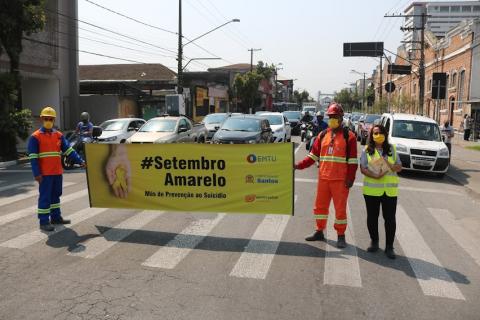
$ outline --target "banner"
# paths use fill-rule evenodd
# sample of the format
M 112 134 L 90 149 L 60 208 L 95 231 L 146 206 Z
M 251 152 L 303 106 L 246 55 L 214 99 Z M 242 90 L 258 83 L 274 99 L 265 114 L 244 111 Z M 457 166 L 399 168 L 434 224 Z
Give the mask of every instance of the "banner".
M 91 207 L 148 209 L 172 211 L 279 214 L 293 215 L 294 201 L 293 143 L 282 144 L 251 144 L 239 145 L 187 144 L 86 144 L 87 174 L 90 203 Z

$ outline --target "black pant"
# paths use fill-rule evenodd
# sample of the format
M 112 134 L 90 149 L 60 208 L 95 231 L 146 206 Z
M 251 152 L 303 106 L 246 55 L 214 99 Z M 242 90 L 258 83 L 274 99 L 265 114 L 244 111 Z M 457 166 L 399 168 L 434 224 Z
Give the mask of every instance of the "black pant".
M 379 238 L 378 231 L 378 221 L 380 208 L 380 204 L 382 207 L 382 212 L 384 219 L 385 223 L 386 243 L 386 247 L 392 247 L 394 240 L 396 228 L 396 217 L 397 197 L 389 197 L 385 194 L 381 196 L 372 196 L 364 195 L 367 211 L 367 224 L 371 240 L 378 242 Z
M 464 140 L 467 141 L 468 141 L 470 136 L 471 130 L 472 129 L 464 129 Z

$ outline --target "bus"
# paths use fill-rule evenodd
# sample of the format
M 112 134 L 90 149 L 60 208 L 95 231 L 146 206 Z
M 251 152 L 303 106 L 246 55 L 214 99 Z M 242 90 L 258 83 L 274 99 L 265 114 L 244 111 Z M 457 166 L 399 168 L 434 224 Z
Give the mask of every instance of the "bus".
M 294 111 L 298 111 L 300 110 L 300 106 L 296 103 L 286 102 L 277 102 L 272 104 L 272 111 L 275 112 Z

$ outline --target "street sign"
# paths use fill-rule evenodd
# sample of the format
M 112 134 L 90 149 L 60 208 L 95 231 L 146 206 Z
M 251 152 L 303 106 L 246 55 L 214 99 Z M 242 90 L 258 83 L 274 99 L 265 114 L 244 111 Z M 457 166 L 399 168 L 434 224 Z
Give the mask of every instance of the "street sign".
M 383 42 L 360 42 L 356 43 L 343 43 L 343 57 L 353 57 L 357 56 L 370 57 L 378 57 L 383 56 L 383 52 L 384 44 Z
M 394 91 L 396 87 L 394 83 L 395 82 L 387 82 L 385 85 L 385 90 L 390 93 Z
M 411 69 L 412 69 L 411 65 L 405 65 L 389 64 L 387 70 L 387 74 L 411 74 Z
M 446 73 L 433 73 L 432 78 L 432 86 L 431 90 L 432 94 L 432 99 L 446 99 L 446 95 L 447 75 Z

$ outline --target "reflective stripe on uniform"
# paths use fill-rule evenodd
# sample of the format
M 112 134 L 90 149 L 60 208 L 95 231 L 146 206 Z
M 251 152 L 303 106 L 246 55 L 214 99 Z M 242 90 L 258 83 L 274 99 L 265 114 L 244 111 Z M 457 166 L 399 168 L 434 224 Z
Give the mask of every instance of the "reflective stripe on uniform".
M 326 215 L 316 214 L 314 215 L 316 220 L 327 220 L 328 218 L 328 214 Z
M 29 159 L 35 159 L 39 158 L 39 155 L 36 153 L 30 153 L 28 156 Z
M 71 153 L 75 150 L 71 147 L 69 147 L 65 152 L 64 154 L 67 156 L 71 154 L 69 153 Z
M 398 194 L 398 186 L 399 180 L 398 175 L 394 172 L 390 171 L 383 176 L 379 179 L 372 178 L 367 176 L 364 177 L 363 194 L 370 196 L 381 196 L 385 194 L 390 197 L 396 197 Z M 391 156 L 388 156 L 388 162 L 391 164 L 395 164 L 396 158 L 396 148 L 392 145 L 393 152 Z M 367 152 L 367 159 L 369 164 L 374 158 L 380 158 L 381 156 L 376 149 L 374 157 Z
M 318 159 L 320 158 L 315 155 L 311 153 L 309 153 L 308 156 L 309 157 L 313 160 L 316 161 L 320 160 Z
M 342 157 L 326 156 L 321 156 L 320 159 L 320 161 L 327 162 L 341 163 L 345 164 L 347 163 L 346 159 Z
M 48 209 L 42 209 L 38 208 L 37 211 L 38 214 L 49 214 L 50 212 L 50 208 Z
M 50 207 L 50 209 L 55 209 L 60 208 L 60 203 L 54 203 L 56 204 L 51 204 Z
M 54 157 L 60 157 L 61 155 L 61 153 L 59 152 L 42 152 L 44 153 L 39 153 L 39 158 Z
M 347 223 L 347 219 L 341 220 L 335 219 L 335 224 L 346 225 Z
M 354 159 L 349 159 L 348 162 L 348 164 L 358 164 L 358 159 L 356 158 L 352 158 Z

